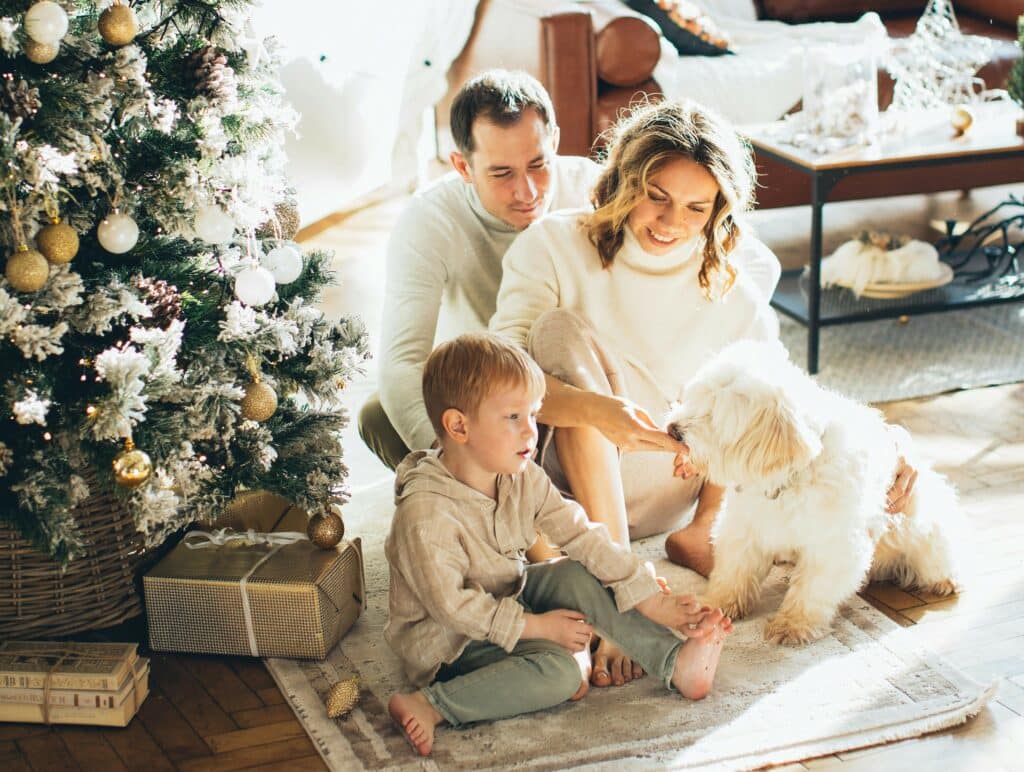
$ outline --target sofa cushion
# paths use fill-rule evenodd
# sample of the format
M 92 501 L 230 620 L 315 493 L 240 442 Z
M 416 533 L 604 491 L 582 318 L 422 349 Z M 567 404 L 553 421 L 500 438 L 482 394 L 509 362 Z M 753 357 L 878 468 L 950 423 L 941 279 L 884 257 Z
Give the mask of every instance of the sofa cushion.
M 870 3 L 856 0 L 759 0 L 761 17 L 781 21 L 794 23 L 819 20 L 853 19 L 868 11 L 874 11 L 884 18 L 888 13 L 923 12 L 926 5 L 925 0 L 876 0 Z
M 667 40 L 673 45 L 681 56 L 693 55 L 712 56 L 732 53 L 728 48 L 728 42 L 711 20 L 699 7 L 687 0 L 626 0 L 626 4 L 631 8 L 651 18 L 658 26 Z
M 659 30 L 654 23 L 642 14 L 633 12 L 618 1 L 605 0 L 586 4 L 592 15 L 595 34 L 595 61 L 598 78 L 605 83 L 615 86 L 630 87 L 650 79 L 661 53 Z

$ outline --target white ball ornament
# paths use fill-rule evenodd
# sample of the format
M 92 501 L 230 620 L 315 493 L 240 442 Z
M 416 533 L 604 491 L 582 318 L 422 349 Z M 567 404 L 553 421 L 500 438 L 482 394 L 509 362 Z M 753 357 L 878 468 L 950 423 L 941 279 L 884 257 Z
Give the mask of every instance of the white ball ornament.
M 194 229 L 198 237 L 207 243 L 216 244 L 226 244 L 232 240 L 235 230 L 235 222 L 221 208 L 215 205 L 205 205 L 197 209 L 194 221 Z
M 276 287 L 273 275 L 266 269 L 256 265 L 244 269 L 235 276 L 235 295 L 243 303 L 249 306 L 261 306 L 270 301 L 276 291 Z
M 38 43 L 52 45 L 58 44 L 67 32 L 69 23 L 67 14 L 61 6 L 51 0 L 43 0 L 34 4 L 25 14 L 24 23 L 25 31 L 30 38 Z
M 130 216 L 114 212 L 108 215 L 99 225 L 97 231 L 97 237 L 101 246 L 107 251 L 113 254 L 122 254 L 128 252 L 136 245 L 139 235 L 138 226 Z
M 303 267 L 303 259 L 300 250 L 293 246 L 285 244 L 273 248 L 261 261 L 263 267 L 270 271 L 276 283 L 281 284 L 288 284 L 296 280 L 301 274 Z

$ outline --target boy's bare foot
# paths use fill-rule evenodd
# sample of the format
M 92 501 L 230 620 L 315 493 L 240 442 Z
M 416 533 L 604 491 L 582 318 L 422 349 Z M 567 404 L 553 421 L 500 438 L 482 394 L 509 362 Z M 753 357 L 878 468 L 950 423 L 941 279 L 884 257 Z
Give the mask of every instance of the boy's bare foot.
M 674 563 L 695 571 L 705 577 L 709 575 L 713 567 L 713 551 L 710 538 L 713 519 L 706 522 L 693 522 L 685 527 L 672 533 L 666 538 L 665 547 L 668 558 Z
M 711 629 L 711 634 L 703 638 L 690 638 L 679 649 L 671 682 L 683 696 L 693 700 L 703 699 L 710 691 L 725 638 L 733 631 L 731 620 L 723 615 L 720 609 L 714 609 L 696 626 L 701 629 Z
M 417 752 L 422 756 L 428 756 L 432 750 L 435 726 L 445 720 L 421 691 L 410 693 L 395 693 L 388 703 L 388 711 L 392 719 L 403 732 L 406 738 Z
M 611 642 L 601 638 L 593 655 L 593 668 L 590 680 L 591 684 L 600 688 L 614 685 L 618 686 L 640 678 L 645 674 L 640 665 L 634 662 L 620 649 Z
M 574 653 L 573 656 L 579 666 L 581 675 L 581 685 L 575 694 L 569 700 L 574 702 L 581 700 L 586 696 L 589 691 L 592 666 L 592 658 L 589 643 L 582 651 Z

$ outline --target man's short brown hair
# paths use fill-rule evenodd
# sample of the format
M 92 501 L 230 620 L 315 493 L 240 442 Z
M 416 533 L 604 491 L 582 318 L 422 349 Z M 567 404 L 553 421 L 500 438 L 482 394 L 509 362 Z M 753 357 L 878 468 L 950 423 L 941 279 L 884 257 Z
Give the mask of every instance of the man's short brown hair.
M 454 408 L 465 414 L 472 415 L 484 400 L 500 388 L 522 386 L 539 397 L 545 393 L 545 380 L 543 371 L 527 353 L 499 336 L 489 333 L 468 333 L 442 344 L 430 354 L 424 368 L 422 386 L 423 396 L 428 416 L 438 438 L 443 439 L 446 433 L 441 419 L 445 411 Z
M 468 157 L 475 149 L 472 134 L 473 123 L 480 117 L 504 127 L 517 123 L 528 109 L 535 109 L 550 132 L 555 125 L 554 109 L 547 91 L 535 78 L 524 72 L 496 69 L 485 72 L 466 82 L 455 97 L 450 110 L 450 127 L 454 142 L 460 153 Z

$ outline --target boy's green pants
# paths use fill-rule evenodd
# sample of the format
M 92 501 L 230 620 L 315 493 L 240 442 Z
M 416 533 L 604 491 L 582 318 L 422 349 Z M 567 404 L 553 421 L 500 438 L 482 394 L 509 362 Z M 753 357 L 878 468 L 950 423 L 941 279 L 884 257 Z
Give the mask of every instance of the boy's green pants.
M 456 726 L 476 721 L 500 719 L 551 707 L 569 699 L 581 686 L 581 674 L 577 662 L 568 650 L 550 641 L 537 639 L 520 641 L 511 653 L 487 641 L 472 641 L 457 660 L 442 667 L 434 683 L 422 691 L 450 725 Z M 557 609 L 569 609 L 581 612 L 600 634 L 614 641 L 648 673 L 669 685 L 678 651 L 683 642 L 670 631 L 633 610 L 623 614 L 618 611 L 612 594 L 578 562 L 565 559 L 528 566 L 524 590 L 519 599 L 529 612 L 538 614 Z

